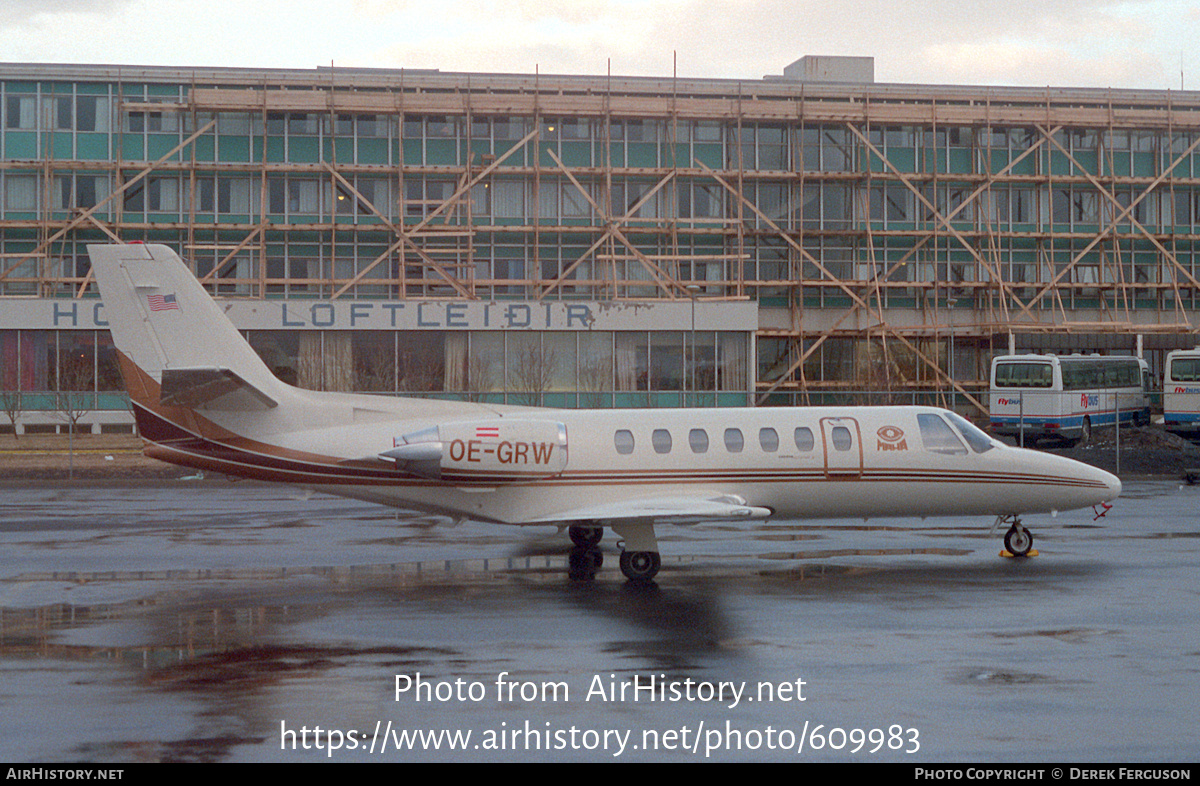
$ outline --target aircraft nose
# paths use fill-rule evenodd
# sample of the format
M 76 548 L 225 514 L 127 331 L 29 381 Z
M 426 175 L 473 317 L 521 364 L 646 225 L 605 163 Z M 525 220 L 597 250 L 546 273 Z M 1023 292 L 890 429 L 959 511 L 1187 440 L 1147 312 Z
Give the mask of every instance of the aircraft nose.
M 1108 502 L 1118 497 L 1122 490 L 1122 482 L 1117 476 L 1105 470 L 1095 467 L 1085 465 L 1087 468 L 1084 479 L 1097 488 L 1100 498 L 1097 502 Z
M 1103 477 L 1103 482 L 1106 484 L 1111 495 L 1106 501 L 1114 499 L 1120 495 L 1122 491 L 1122 482 L 1116 475 L 1101 470 Z
M 1073 488 L 1073 492 L 1066 495 L 1072 499 L 1069 503 L 1060 498 L 1054 508 L 1060 510 L 1070 509 L 1074 507 L 1086 507 L 1109 502 L 1117 498 L 1122 490 L 1122 482 L 1117 476 L 1103 469 L 1064 457 L 1044 454 L 1038 454 L 1045 467 L 1068 482 Z

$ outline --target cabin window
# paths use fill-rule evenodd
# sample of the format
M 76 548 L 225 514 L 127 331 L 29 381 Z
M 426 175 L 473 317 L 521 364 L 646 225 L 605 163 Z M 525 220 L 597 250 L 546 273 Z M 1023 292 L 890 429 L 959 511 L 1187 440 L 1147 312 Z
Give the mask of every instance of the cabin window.
M 925 449 L 931 452 L 952 455 L 965 455 L 968 451 L 944 419 L 937 414 L 918 414 L 918 424 Z
M 652 446 L 656 453 L 663 454 L 669 453 L 672 448 L 672 438 L 670 432 L 664 429 L 657 429 L 652 432 Z
M 830 436 L 833 447 L 838 451 L 849 451 L 853 445 L 853 437 L 849 428 L 842 426 L 834 426 L 830 432 Z
M 616 450 L 619 454 L 626 455 L 631 454 L 634 449 L 634 437 L 631 431 L 627 430 L 617 430 L 614 435 L 614 443 Z
M 727 428 L 724 432 L 724 440 L 727 451 L 731 453 L 738 453 L 743 450 L 744 440 L 742 433 L 740 429 L 732 428 Z
M 778 434 L 774 428 L 761 428 L 759 434 L 760 446 L 764 452 L 777 452 L 779 445 L 779 439 Z
M 689 444 L 693 453 L 706 453 L 709 446 L 709 439 L 707 433 L 704 429 L 691 429 L 689 432 Z
M 794 430 L 794 438 L 795 444 L 798 450 L 804 452 L 812 451 L 814 446 L 814 438 L 812 430 L 807 427 L 799 427 Z

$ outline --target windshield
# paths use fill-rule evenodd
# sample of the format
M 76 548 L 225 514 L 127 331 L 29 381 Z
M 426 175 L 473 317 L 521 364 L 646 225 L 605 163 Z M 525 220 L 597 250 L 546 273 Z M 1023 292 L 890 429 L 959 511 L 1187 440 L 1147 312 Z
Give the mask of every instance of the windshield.
M 953 412 L 946 413 L 953 424 L 957 427 L 972 449 L 977 453 L 982 453 L 997 446 L 996 442 L 984 432 L 965 418 Z

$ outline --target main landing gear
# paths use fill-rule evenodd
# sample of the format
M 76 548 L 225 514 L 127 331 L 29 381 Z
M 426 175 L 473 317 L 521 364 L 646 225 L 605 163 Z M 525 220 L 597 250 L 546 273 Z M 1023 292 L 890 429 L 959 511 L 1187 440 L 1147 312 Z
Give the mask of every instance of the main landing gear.
M 649 582 L 654 578 L 661 566 L 661 558 L 658 551 L 626 551 L 621 552 L 620 565 L 623 574 L 632 582 Z
M 613 529 L 623 540 L 623 549 L 620 560 L 621 571 L 630 582 L 645 583 L 652 581 L 662 565 L 653 523 L 634 522 L 613 525 Z
M 620 558 L 621 572 L 631 583 L 646 583 L 652 581 L 662 565 L 653 524 L 638 522 L 613 525 L 613 529 L 622 539 L 622 552 Z M 569 526 L 568 531 L 574 546 L 569 557 L 569 575 L 574 580 L 591 580 L 602 563 L 602 557 L 598 547 L 603 535 L 603 527 L 589 524 L 579 524 Z
M 603 535 L 603 528 L 598 526 L 573 525 L 568 528 L 569 535 L 575 546 L 582 548 L 593 547 L 597 546 L 602 539 Z
M 574 545 L 568 556 L 568 576 L 573 581 L 592 581 L 603 563 L 603 555 L 598 545 L 603 536 L 603 528 L 598 526 L 571 525 L 568 529 L 569 535 Z
M 995 526 L 1005 523 L 1011 524 L 1003 538 L 1005 552 L 1001 556 L 1023 557 L 1036 556 L 1037 552 L 1033 548 L 1034 537 L 1032 533 L 1024 527 L 1018 516 L 1012 515 L 1004 515 L 997 518 Z

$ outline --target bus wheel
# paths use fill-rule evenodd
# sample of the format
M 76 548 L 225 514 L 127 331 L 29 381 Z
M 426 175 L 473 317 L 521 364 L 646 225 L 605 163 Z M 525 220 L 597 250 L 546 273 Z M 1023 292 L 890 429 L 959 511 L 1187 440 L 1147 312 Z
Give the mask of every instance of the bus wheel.
M 1091 435 L 1091 424 L 1090 417 L 1085 416 L 1082 423 L 1079 444 L 1085 445 L 1089 444 Z
M 1033 537 L 1031 533 L 1019 524 L 1014 524 L 1006 533 L 1003 540 L 1006 550 L 1017 557 L 1022 557 L 1027 556 L 1032 547 L 1033 541 Z

